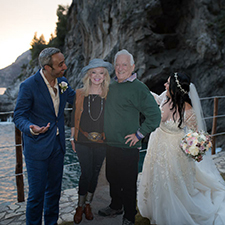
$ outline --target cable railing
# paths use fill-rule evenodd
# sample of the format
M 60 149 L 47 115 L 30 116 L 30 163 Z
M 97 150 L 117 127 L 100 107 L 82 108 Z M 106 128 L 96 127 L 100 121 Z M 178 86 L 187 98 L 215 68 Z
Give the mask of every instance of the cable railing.
M 16 178 L 17 192 L 17 198 L 18 202 L 23 202 L 24 200 L 24 188 L 23 175 L 28 172 L 24 171 L 23 170 L 22 146 L 22 144 L 21 131 L 17 128 L 15 126 L 15 145 L 1 146 L 0 145 L 0 149 L 6 148 L 15 147 L 16 151 L 16 164 L 15 173 L 14 175 L 6 176 L 0 176 L 0 179 L 5 179 L 9 177 L 15 176 Z M 220 136 L 225 134 L 225 132 L 216 133 L 217 123 L 217 119 L 225 117 L 225 115 L 218 115 L 218 100 L 221 98 L 225 98 L 225 96 L 215 96 L 211 97 L 208 97 L 200 98 L 200 100 L 205 100 L 214 99 L 214 105 L 213 116 L 208 116 L 203 118 L 204 120 L 213 119 L 212 130 L 211 134 L 212 138 L 212 147 L 211 154 L 215 154 L 216 136 Z M 0 112 L 0 115 L 9 115 L 14 113 L 14 111 L 11 111 L 7 112 Z M 67 167 L 80 164 L 77 161 L 76 163 L 73 163 L 69 164 L 63 166 Z M 69 111 L 73 109 L 71 108 L 65 108 L 65 111 Z M 143 152 L 147 150 L 145 149 L 141 150 L 139 152 Z M 69 141 L 70 138 L 66 138 L 66 141 Z
M 0 115 L 7 115 L 15 113 L 13 112 L 15 111 L 10 111 L 8 112 L 0 112 Z

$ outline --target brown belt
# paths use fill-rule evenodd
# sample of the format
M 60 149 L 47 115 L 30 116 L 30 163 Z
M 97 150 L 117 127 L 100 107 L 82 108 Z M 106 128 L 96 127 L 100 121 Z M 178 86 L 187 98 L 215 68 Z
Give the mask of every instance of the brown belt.
M 104 133 L 92 132 L 89 133 L 84 131 L 80 128 L 79 127 L 80 132 L 86 137 L 88 138 L 88 140 L 99 143 L 103 143 L 105 139 L 105 135 Z

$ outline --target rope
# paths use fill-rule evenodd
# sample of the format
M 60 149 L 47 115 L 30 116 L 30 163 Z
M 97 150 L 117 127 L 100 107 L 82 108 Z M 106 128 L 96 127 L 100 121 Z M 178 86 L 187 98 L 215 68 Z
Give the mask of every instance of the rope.
M 3 146 L 0 146 L 0 149 L 7 148 L 15 147 L 20 146 L 22 146 L 22 144 L 18 144 L 16 145 Z
M 0 149 L 7 148 L 15 147 L 22 146 L 22 144 L 18 144 L 16 145 L 12 145 L 4 146 L 0 146 Z M 71 139 L 69 138 L 64 139 L 67 141 L 68 141 Z
M 28 172 L 26 171 L 24 171 L 24 173 L 15 174 L 11 175 L 4 176 L 0 176 L 0 180 L 1 179 L 12 177 L 15 177 L 23 175 Z
M 4 115 L 13 114 L 15 112 L 13 111 L 9 111 L 7 112 L 0 112 L 0 115 Z M 66 108 L 63 110 L 70 111 L 73 109 L 71 108 Z
M 64 108 L 64 110 L 68 111 L 72 110 L 72 108 Z
M 220 132 L 222 133 L 218 133 L 211 135 L 212 137 L 215 136 L 225 135 L 225 132 Z
M 4 176 L 0 176 L 0 179 L 3 179 L 11 177 L 15 177 L 20 176 L 28 173 L 26 172 L 28 171 L 24 171 L 23 173 L 16 174 Z M 64 164 L 64 168 L 67 167 L 69 167 L 75 165 L 79 165 L 79 162 L 75 162 L 77 163 L 73 163 L 65 165 Z
M 225 98 L 225 96 L 214 96 L 210 97 L 205 97 L 199 99 L 201 100 L 205 100 L 217 98 Z M 219 115 L 215 116 L 211 116 L 203 118 L 205 120 L 215 118 L 221 118 L 225 117 L 225 115 Z M 18 145 L 1 146 L 0 145 L 0 149 L 15 147 L 22 146 L 22 144 L 16 144 Z M 0 176 L 0 180 L 1 179 L 14 176 L 19 176 L 25 174 L 23 173 L 19 173 L 21 174 L 17 174 L 9 176 Z M 222 135 L 225 135 L 225 132 L 220 132 L 222 133 L 217 133 L 210 136 L 214 137 Z M 7 112 L 0 112 L 0 115 L 8 114 L 12 114 L 15 112 L 13 111 L 9 111 Z M 79 163 L 78 161 L 77 163 L 73 163 L 65 165 L 63 166 L 65 167 L 69 167 L 74 165 L 78 165 Z M 73 109 L 71 108 L 65 108 L 66 111 L 70 111 Z M 146 149 L 142 149 L 144 150 L 140 150 L 140 153 L 146 151 Z M 67 138 L 64 140 L 69 141 L 70 141 L 70 138 Z
M 211 116 L 203 118 L 203 119 L 207 120 L 206 119 L 219 118 L 225 117 L 225 115 L 218 115 L 216 116 Z
M 139 151 L 141 153 L 147 151 L 147 149 L 143 149 Z
M 9 114 L 13 114 L 14 112 L 15 111 L 10 111 L 8 112 L 0 112 L 0 115 Z
M 16 145 L 12 145 L 4 146 L 0 146 L 0 149 L 9 148 L 20 146 L 22 146 L 22 144 L 18 144 Z M 225 133 L 225 132 L 220 132 L 222 133 L 217 133 L 210 136 L 214 137 L 212 136 L 217 136 L 224 135 Z M 70 138 L 67 138 L 64 140 L 69 141 L 70 141 Z M 66 164 L 69 165 L 73 165 L 73 163 L 71 164 Z M 113 144 L 112 142 L 111 144 Z M 109 142 L 108 143 L 109 145 Z
M 205 100 L 217 98 L 225 98 L 225 96 L 211 96 L 213 97 L 208 97 L 198 98 L 201 100 Z M 15 111 L 9 111 L 7 112 L 0 112 L 0 115 L 11 114 L 15 113 L 13 112 Z M 70 111 L 73 109 L 71 108 L 66 108 L 63 110 Z
M 217 98 L 225 98 L 225 96 L 214 96 L 210 97 L 206 97 L 198 98 L 201 100 L 205 100 Z
M 73 163 L 64 165 L 64 167 L 69 167 L 75 165 L 79 165 L 79 162 L 75 162 L 77 163 Z

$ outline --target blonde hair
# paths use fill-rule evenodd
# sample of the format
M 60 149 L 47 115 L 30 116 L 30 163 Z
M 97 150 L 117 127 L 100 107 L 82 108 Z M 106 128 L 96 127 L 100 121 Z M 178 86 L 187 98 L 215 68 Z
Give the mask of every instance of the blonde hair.
M 110 77 L 108 71 L 105 67 L 103 67 L 104 69 L 104 76 L 105 74 L 104 78 L 105 78 L 103 82 L 101 84 L 102 94 L 101 92 L 100 97 L 105 98 L 106 98 L 108 93 L 110 81 Z M 91 81 L 90 76 L 92 72 L 92 71 L 94 68 L 90 69 L 89 69 L 82 80 L 83 84 L 84 85 L 82 89 L 85 97 L 87 97 L 89 94 L 90 87 L 91 85 Z

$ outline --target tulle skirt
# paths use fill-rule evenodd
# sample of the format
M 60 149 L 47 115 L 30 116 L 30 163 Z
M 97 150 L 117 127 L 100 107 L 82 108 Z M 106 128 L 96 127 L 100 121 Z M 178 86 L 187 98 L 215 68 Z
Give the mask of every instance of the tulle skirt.
M 138 189 L 138 207 L 142 216 L 150 219 L 151 224 L 164 225 L 225 225 L 225 187 L 224 182 L 216 168 L 210 155 L 203 157 L 203 161 L 199 163 L 188 157 L 183 153 L 179 146 L 180 141 L 185 133 L 169 133 L 160 128 L 152 133 L 149 140 L 148 147 L 143 166 L 142 174 L 140 176 L 140 181 Z

